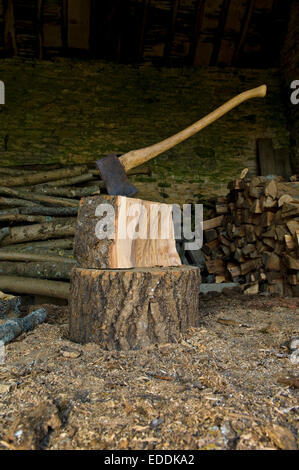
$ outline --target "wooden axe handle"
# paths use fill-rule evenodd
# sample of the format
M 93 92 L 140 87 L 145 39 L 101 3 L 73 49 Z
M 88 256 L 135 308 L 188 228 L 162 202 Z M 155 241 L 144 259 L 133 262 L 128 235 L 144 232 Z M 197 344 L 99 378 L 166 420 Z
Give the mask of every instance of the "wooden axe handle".
M 267 85 L 262 85 L 262 86 L 246 91 L 238 95 L 192 125 L 180 132 L 160 142 L 148 147 L 131 151 L 121 156 L 120 160 L 126 171 L 138 166 L 150 160 L 180 143 L 192 136 L 218 119 L 243 102 L 255 97 L 265 97 L 267 90 Z

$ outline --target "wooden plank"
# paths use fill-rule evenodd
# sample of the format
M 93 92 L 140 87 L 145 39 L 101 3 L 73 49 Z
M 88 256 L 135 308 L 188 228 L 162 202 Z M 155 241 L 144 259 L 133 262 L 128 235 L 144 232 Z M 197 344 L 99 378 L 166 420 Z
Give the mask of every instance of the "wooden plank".
M 90 0 L 73 0 L 68 3 L 68 42 L 69 48 L 74 49 L 89 50 L 90 20 Z
M 240 34 L 244 13 L 246 9 L 247 4 L 247 0 L 231 0 L 225 28 L 218 57 L 218 64 L 232 65 L 232 63 L 238 39 Z
M 5 49 L 8 56 L 14 56 L 18 55 L 18 51 L 16 39 L 14 9 L 13 0 L 7 0 L 6 8 L 4 16 L 4 39 Z
M 38 49 L 38 53 L 37 55 L 40 61 L 43 57 L 43 26 L 42 28 L 43 22 L 43 12 L 44 0 L 37 0 L 37 35 Z
M 62 0 L 62 5 L 61 26 L 62 46 L 62 51 L 63 55 L 66 55 L 68 47 L 68 16 L 69 0 Z
M 273 148 L 272 139 L 268 138 L 261 138 L 257 140 L 257 147 L 259 167 L 260 171 L 260 175 L 263 176 L 271 175 L 275 174 L 275 167 L 274 152 Z
M 201 30 L 203 22 L 205 10 L 205 6 L 206 4 L 205 0 L 198 0 L 197 3 L 196 15 L 195 26 L 193 42 L 194 46 L 192 46 L 193 64 L 196 66 L 200 65 L 200 48 Z
M 289 178 L 292 174 L 291 164 L 290 157 L 290 152 L 288 148 L 280 148 L 274 150 L 274 158 L 275 172 L 274 174 L 283 176 L 285 178 Z
M 143 57 L 146 31 L 147 24 L 148 12 L 151 0 L 143 0 L 143 12 L 141 29 L 140 33 L 139 46 L 139 59 L 140 61 Z
M 221 43 L 223 36 L 225 28 L 229 10 L 230 2 L 230 0 L 223 0 L 220 17 L 219 20 L 219 24 L 218 28 L 216 32 L 213 50 L 210 65 L 217 65 L 218 61 L 219 54 L 221 46 Z
M 167 36 L 166 42 L 165 44 L 164 55 L 165 59 L 167 57 L 171 54 L 171 50 L 176 28 L 176 22 L 180 1 L 181 0 L 174 0 L 172 7 L 172 11 L 171 20 L 169 26 L 169 30 Z
M 242 24 L 241 31 L 238 43 L 236 47 L 236 48 L 233 60 L 233 65 L 236 65 L 238 62 L 240 57 L 243 50 L 244 45 L 246 41 L 249 27 L 254 7 L 255 3 L 255 0 L 248 0 L 248 3 L 246 11 L 244 15 L 243 23 Z

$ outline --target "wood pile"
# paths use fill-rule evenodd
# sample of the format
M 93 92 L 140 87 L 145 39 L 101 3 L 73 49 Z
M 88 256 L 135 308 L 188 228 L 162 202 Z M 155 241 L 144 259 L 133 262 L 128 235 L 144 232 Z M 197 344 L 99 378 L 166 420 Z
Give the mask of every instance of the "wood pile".
M 86 166 L 82 165 L 69 168 L 52 168 L 39 171 L 0 168 L 0 282 L 7 289 L 13 291 L 15 276 L 23 280 L 22 286 L 18 286 L 18 292 L 27 293 L 34 293 L 44 295 L 48 288 L 39 279 L 52 280 L 51 285 L 49 280 L 49 292 L 55 293 L 56 288 L 60 293 L 61 283 L 53 284 L 53 280 L 68 280 L 70 276 L 70 271 L 75 262 L 73 255 L 73 241 L 76 225 L 80 197 L 100 193 L 100 182 L 97 170 L 91 170 Z M 62 287 L 62 297 L 67 296 L 67 290 Z M 13 282 L 12 289 L 8 286 Z
M 248 179 L 245 174 L 242 178 L 232 181 L 228 186 L 229 192 L 227 196 L 217 198 L 215 205 L 215 218 L 223 216 L 221 224 L 217 223 L 204 231 L 204 244 L 202 249 L 205 259 L 206 279 L 210 282 L 222 282 L 233 281 L 243 284 L 245 293 L 252 294 L 260 292 L 265 292 L 272 294 L 295 296 L 299 296 L 299 184 L 296 177 L 291 177 L 289 181 L 284 181 L 282 177 L 266 176 L 259 176 Z

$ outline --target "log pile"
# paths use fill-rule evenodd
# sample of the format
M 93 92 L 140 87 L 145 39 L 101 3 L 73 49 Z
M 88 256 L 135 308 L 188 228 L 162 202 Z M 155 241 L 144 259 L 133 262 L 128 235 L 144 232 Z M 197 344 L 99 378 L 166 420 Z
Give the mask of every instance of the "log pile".
M 37 281 L 43 279 L 50 280 L 49 292 L 55 293 L 54 281 L 64 281 L 69 279 L 71 267 L 76 263 L 73 254 L 73 242 L 80 197 L 100 193 L 101 182 L 96 170 L 91 170 L 87 166 L 81 165 L 70 168 L 52 168 L 39 171 L 0 168 L 0 282 L 13 292 L 26 293 L 37 293 L 48 291 L 43 284 L 42 288 Z M 22 289 L 18 282 L 10 287 L 9 282 L 16 277 L 24 280 Z M 57 282 L 57 293 L 61 288 L 61 282 Z
M 205 259 L 206 278 L 211 282 L 220 282 L 234 281 L 243 285 L 245 293 L 252 294 L 260 292 L 265 292 L 272 294 L 295 296 L 299 296 L 299 183 L 294 176 L 289 181 L 285 181 L 280 177 L 255 177 L 249 179 L 245 177 L 232 181 L 228 186 L 229 192 L 227 196 L 217 198 L 215 205 L 215 217 L 223 216 L 222 224 L 204 231 L 204 244 L 202 249 Z

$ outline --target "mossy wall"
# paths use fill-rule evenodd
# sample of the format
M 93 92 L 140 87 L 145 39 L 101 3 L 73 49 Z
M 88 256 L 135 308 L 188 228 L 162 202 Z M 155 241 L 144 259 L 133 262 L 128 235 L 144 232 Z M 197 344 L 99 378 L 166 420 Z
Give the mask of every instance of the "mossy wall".
M 271 137 L 276 148 L 289 146 L 289 140 L 279 72 L 275 69 L 259 70 L 208 67 L 196 68 L 157 68 L 147 65 L 138 67 L 93 61 L 88 62 L 62 59 L 53 62 L 16 59 L 5 59 L 0 61 L 0 79 L 6 84 L 6 105 L 0 107 L 0 156 L 2 165 L 21 165 L 59 162 L 65 164 L 90 162 L 110 152 L 121 153 L 159 141 L 193 123 L 235 95 L 249 88 L 266 83 L 269 91 L 266 99 L 255 99 L 243 104 L 197 135 L 152 161 L 151 166 L 154 172 L 153 191 L 164 186 L 165 193 L 182 189 L 180 199 L 190 199 L 196 194 L 207 195 L 225 193 L 227 182 L 238 175 L 245 166 L 256 174 L 256 138 Z

